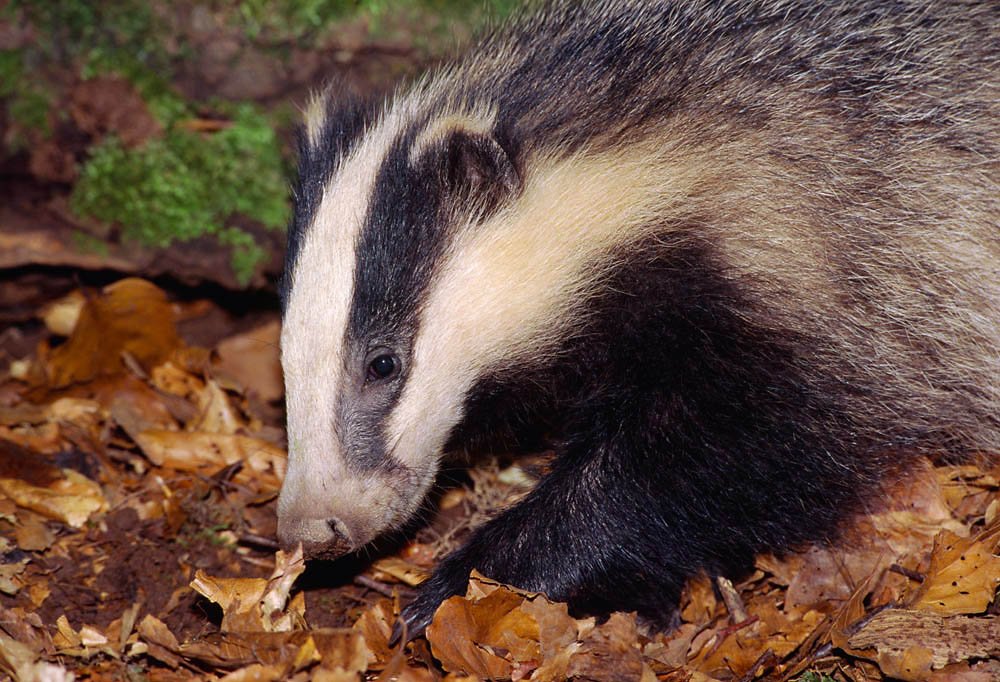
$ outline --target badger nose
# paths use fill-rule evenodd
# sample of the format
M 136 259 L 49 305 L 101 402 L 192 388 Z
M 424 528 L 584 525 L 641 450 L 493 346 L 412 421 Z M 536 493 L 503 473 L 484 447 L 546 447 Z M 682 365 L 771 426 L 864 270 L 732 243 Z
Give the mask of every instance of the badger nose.
M 294 548 L 298 543 L 302 544 L 305 558 L 335 559 L 353 550 L 353 544 L 345 525 L 336 518 L 283 518 L 279 516 L 278 525 L 278 537 L 280 545 L 287 551 Z

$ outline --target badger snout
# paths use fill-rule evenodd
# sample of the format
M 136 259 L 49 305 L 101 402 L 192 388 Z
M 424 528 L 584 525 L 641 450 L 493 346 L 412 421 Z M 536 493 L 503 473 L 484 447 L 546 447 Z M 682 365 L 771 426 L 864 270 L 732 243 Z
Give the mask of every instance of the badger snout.
M 280 545 L 288 552 L 301 542 L 305 558 L 312 559 L 335 559 L 353 550 L 354 545 L 346 526 L 343 522 L 335 518 L 298 518 L 279 515 L 277 535 Z

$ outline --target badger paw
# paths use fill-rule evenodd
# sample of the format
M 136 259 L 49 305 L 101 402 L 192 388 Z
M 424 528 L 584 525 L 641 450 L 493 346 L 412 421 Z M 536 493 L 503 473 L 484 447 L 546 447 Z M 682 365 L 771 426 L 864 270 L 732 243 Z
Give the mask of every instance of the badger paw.
M 432 577 L 422 584 L 416 597 L 401 610 L 400 616 L 395 625 L 390 640 L 390 647 L 401 641 L 404 643 L 421 636 L 430 624 L 437 609 L 443 601 L 452 596 L 464 593 L 471 569 L 463 562 L 458 560 L 453 556 L 444 560 Z

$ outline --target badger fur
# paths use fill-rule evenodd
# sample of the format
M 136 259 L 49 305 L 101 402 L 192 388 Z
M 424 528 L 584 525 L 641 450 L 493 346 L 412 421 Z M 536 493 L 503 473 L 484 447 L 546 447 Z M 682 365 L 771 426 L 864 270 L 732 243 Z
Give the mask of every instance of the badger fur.
M 737 572 L 757 553 L 830 538 L 843 516 L 878 498 L 879 483 L 902 475 L 917 455 L 960 458 L 1000 451 L 1000 29 L 998 0 L 607 0 L 582 4 L 568 0 L 534 8 L 385 101 L 353 99 L 332 88 L 315 98 L 307 112 L 285 281 L 282 351 L 287 393 L 289 464 L 278 507 L 280 540 L 317 556 L 340 556 L 405 523 L 419 507 L 447 452 L 555 448 L 551 470 L 528 496 L 483 526 L 441 565 L 402 615 L 411 633 L 424 627 L 441 600 L 463 590 L 470 570 L 569 602 L 576 612 L 631 611 L 667 623 L 682 584 L 694 571 Z

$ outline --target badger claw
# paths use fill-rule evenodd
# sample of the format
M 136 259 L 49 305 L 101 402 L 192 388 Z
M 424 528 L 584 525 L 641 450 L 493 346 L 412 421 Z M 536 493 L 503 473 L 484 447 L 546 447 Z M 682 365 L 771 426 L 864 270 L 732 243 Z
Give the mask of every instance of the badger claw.
M 404 644 L 423 635 L 433 616 L 433 610 L 429 612 L 425 610 L 414 610 L 412 604 L 403 609 L 395 623 L 388 643 L 390 647 L 394 647 L 398 644 Z

